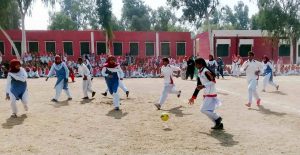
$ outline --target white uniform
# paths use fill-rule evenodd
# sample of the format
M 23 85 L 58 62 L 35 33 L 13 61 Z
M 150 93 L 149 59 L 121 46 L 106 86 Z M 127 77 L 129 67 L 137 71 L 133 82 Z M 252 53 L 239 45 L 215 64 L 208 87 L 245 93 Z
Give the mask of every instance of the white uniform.
M 260 99 L 258 95 L 257 90 L 258 80 L 259 76 L 254 74 L 257 71 L 261 71 L 262 69 L 262 65 L 259 61 L 253 60 L 252 61 L 249 60 L 245 61 L 241 68 L 241 72 L 242 70 L 246 72 L 246 77 L 248 84 L 248 103 L 252 104 L 252 99 L 253 95 L 258 101 Z
M 273 73 L 268 73 L 264 75 L 263 84 L 263 89 L 264 91 L 267 85 L 268 84 L 269 84 L 275 87 L 275 89 L 278 85 L 273 82 L 273 79 L 271 81 L 270 77 L 271 79 L 271 76 L 273 76 L 272 78 L 274 78 L 273 74 L 275 71 L 275 70 L 272 64 L 270 63 L 272 62 L 269 62 L 265 63 L 267 64 L 263 63 L 263 68 L 264 72 L 269 66 L 271 68 L 272 72 Z
M 83 80 L 82 86 L 84 97 L 88 97 L 88 92 L 92 93 L 93 92 L 94 92 L 92 88 L 91 75 L 89 70 L 85 64 L 83 62 L 82 64 L 78 66 L 78 70 L 79 74 L 83 77 L 85 76 L 88 78 L 85 80 Z
M 11 91 L 11 81 L 13 77 L 16 81 L 26 82 L 28 76 L 27 75 L 26 71 L 21 67 L 19 72 L 17 73 L 8 73 L 7 80 L 6 93 L 9 94 L 10 100 L 11 100 L 11 104 L 12 112 L 15 114 L 17 114 L 18 110 L 17 109 L 17 104 L 16 106 L 17 99 Z M 27 88 L 21 98 L 21 103 L 22 101 L 25 110 L 29 109 L 28 108 L 27 106 L 28 102 L 28 91 Z
M 214 122 L 220 117 L 215 113 L 215 109 L 219 106 L 221 105 L 221 103 L 217 97 L 216 87 L 215 86 L 215 82 L 211 81 L 209 81 L 205 74 L 205 72 L 209 71 L 209 70 L 205 68 L 201 71 L 200 71 L 198 75 L 202 84 L 203 85 L 205 86 L 204 91 L 204 99 L 203 104 L 201 110 L 201 112 L 205 114 Z
M 69 77 L 69 70 L 64 62 L 63 62 L 59 64 L 58 65 L 54 63 L 51 68 L 48 75 L 47 76 L 48 78 L 52 76 L 53 74 L 54 76 L 55 70 L 55 69 L 58 70 L 62 69 L 62 67 L 64 68 L 66 73 L 66 77 L 64 78 L 68 79 Z M 54 99 L 58 100 L 58 99 L 60 96 L 64 86 L 64 80 L 61 80 L 63 81 L 59 81 L 61 82 L 55 86 L 56 92 Z M 69 97 L 67 98 L 72 98 L 70 93 L 69 90 L 70 89 L 64 89 L 66 94 Z
M 103 67 L 102 70 L 101 74 L 105 77 L 109 76 L 108 75 L 106 72 L 106 70 L 111 71 L 109 72 L 117 73 L 118 77 L 119 75 L 123 75 L 124 74 L 120 66 L 116 66 L 118 67 L 112 68 Z M 115 93 L 114 91 L 112 95 L 113 97 L 113 103 L 115 107 L 119 107 L 120 105 L 120 99 L 119 94 L 116 89 Z
M 232 75 L 235 76 L 239 77 L 240 75 L 240 71 L 241 59 L 240 58 L 236 61 L 238 62 L 234 62 L 233 60 L 232 65 Z
M 162 92 L 162 94 L 159 100 L 159 104 L 162 106 L 166 100 L 169 93 L 174 94 L 178 94 L 181 92 L 176 90 L 173 79 L 173 72 L 176 71 L 180 71 L 180 68 L 172 65 L 168 65 L 166 66 L 162 66 L 161 69 L 161 73 L 164 77 L 164 88 Z

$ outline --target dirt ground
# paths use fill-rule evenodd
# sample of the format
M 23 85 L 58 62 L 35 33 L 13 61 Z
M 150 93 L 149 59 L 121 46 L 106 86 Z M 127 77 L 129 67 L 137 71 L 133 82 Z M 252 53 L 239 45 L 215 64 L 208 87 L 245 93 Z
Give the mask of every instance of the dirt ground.
M 186 154 L 190 155 L 211 154 L 224 154 L 228 155 L 237 154 L 261 155 L 272 154 L 300 154 L 300 98 L 299 94 L 300 86 L 300 77 L 292 76 L 288 77 L 275 77 L 275 81 L 280 85 L 278 93 L 270 85 L 265 93 L 261 92 L 262 80 L 259 84 L 259 94 L 262 99 L 262 106 L 249 109 L 244 106 L 247 101 L 247 85 L 244 77 L 238 78 L 226 77 L 226 80 L 218 80 L 217 85 L 219 97 L 224 104 L 217 111 L 223 118 L 225 130 L 221 131 L 211 131 L 212 122 L 200 112 L 202 98 L 200 93 L 195 104 L 191 106 L 186 103 L 191 96 L 196 85 L 196 81 L 186 81 L 179 79 L 175 79 L 176 87 L 184 92 L 179 100 L 175 95 L 170 95 L 161 111 L 157 111 L 153 104 L 158 101 L 163 85 L 163 79 L 125 79 L 124 82 L 130 90 L 130 97 L 126 100 L 125 93 L 120 90 L 121 98 L 121 111 L 117 112 L 113 111 L 112 96 L 104 97 L 99 93 L 105 91 L 105 84 L 103 79 L 97 77 L 93 82 L 93 87 L 97 93 L 94 99 L 86 102 L 82 101 L 81 78 L 74 83 L 70 83 L 70 87 L 73 97 L 72 101 L 67 102 L 65 93 L 60 97 L 61 103 L 55 104 L 50 101 L 54 94 L 54 88 L 55 79 L 53 78 L 46 82 L 42 79 L 32 79 L 28 80 L 30 99 L 29 111 L 25 112 L 21 103 L 18 103 L 19 113 L 19 118 L 15 119 L 9 118 L 11 113 L 9 102 L 4 100 L 6 80 L 0 80 L 0 129 L 0 154 L 73 154 L 107 154 L 111 155 L 144 154 L 162 155 L 169 154 Z M 159 115 L 163 112 L 167 112 L 171 115 L 169 121 L 162 122 Z

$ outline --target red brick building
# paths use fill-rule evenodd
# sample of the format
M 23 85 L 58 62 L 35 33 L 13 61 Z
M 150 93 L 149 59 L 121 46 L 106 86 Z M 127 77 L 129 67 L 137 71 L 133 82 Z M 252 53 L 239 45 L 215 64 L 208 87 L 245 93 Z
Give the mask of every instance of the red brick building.
M 231 58 L 234 54 L 239 55 L 245 59 L 247 58 L 247 53 L 250 51 L 254 52 L 257 58 L 261 58 L 265 55 L 276 61 L 279 57 L 283 58 L 284 63 L 290 63 L 292 60 L 294 64 L 295 63 L 300 61 L 300 40 L 294 43 L 290 47 L 290 43 L 282 41 L 277 42 L 273 41 L 270 37 L 268 37 L 266 32 L 259 30 L 213 30 L 211 34 L 211 43 L 209 40 L 209 33 L 205 32 L 197 35 L 194 40 L 195 47 L 195 51 L 196 55 L 203 57 L 207 59 L 209 54 L 212 54 L 218 57 L 222 57 L 226 64 L 231 63 Z
M 182 56 L 189 56 L 193 54 L 193 44 L 190 32 L 114 32 L 114 38 L 111 44 L 111 53 L 115 55 L 124 55 L 129 54 L 140 57 L 153 56 L 169 56 L 173 57 Z M 96 53 L 98 56 L 102 53 L 106 53 L 106 37 L 102 31 L 89 30 L 83 31 L 51 31 L 47 30 L 43 31 L 38 31 L 35 30 L 31 31 L 26 31 L 27 45 L 27 51 L 32 52 L 37 52 L 40 54 L 45 54 L 51 52 L 55 52 L 58 54 L 66 53 L 70 59 L 75 59 L 81 55 L 87 53 Z M 2 32 L 0 32 L 0 51 L 2 52 L 4 60 L 9 60 L 14 58 L 14 52 L 11 45 Z M 21 30 L 7 30 L 6 32 L 14 42 L 18 50 L 21 51 Z

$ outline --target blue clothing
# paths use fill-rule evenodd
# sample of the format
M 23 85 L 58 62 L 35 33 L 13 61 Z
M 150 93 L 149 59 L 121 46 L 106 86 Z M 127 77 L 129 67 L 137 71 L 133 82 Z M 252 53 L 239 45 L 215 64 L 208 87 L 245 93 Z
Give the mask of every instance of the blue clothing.
M 65 68 L 63 67 L 62 66 L 59 70 L 55 68 L 54 68 L 56 73 L 57 79 L 56 85 L 54 86 L 56 86 L 63 80 L 64 85 L 63 83 L 63 89 L 67 90 L 68 88 L 68 81 L 67 83 L 68 79 L 66 79 L 66 73 L 67 75 Z
M 116 72 L 112 72 L 108 70 L 107 69 L 105 73 L 109 75 L 105 77 L 105 79 L 108 89 L 110 93 L 111 94 L 116 93 L 118 89 L 119 85 L 119 80 L 118 73 Z
M 273 72 L 270 66 L 268 64 L 267 67 L 264 71 L 263 75 L 271 74 L 270 79 L 270 81 L 273 81 Z
M 27 82 L 25 81 L 26 82 L 19 81 L 15 79 L 12 76 L 11 78 L 11 86 L 10 90 L 13 95 L 15 96 L 16 100 L 22 99 L 23 95 L 25 92 L 27 88 Z

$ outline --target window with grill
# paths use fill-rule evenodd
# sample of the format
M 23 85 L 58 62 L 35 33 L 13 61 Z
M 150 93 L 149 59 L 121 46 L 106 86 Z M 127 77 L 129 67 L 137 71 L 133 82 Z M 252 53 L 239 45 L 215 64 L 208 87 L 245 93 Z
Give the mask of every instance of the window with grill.
M 279 56 L 290 56 L 290 45 L 288 44 L 281 44 L 279 47 Z
M 38 53 L 39 51 L 39 46 L 38 42 L 29 42 L 29 45 L 28 50 L 29 48 L 28 52 L 33 53 Z
M 4 42 L 1 42 L 0 40 L 0 51 L 3 56 L 4 54 Z
M 252 45 L 250 44 L 242 44 L 244 45 L 240 45 L 239 50 L 239 55 L 242 57 L 247 57 L 248 56 L 248 52 L 252 51 Z
M 137 48 L 139 48 L 138 43 L 130 43 L 130 55 L 134 56 L 138 56 L 139 49 Z
M 90 46 L 89 42 L 82 42 L 81 41 L 80 46 L 81 55 L 88 54 L 90 54 Z
M 46 42 L 46 52 L 53 53 L 57 52 L 56 51 L 56 46 L 55 42 Z
M 154 56 L 154 43 L 146 43 L 146 56 Z
M 229 56 L 229 44 L 218 44 L 217 47 L 217 57 L 225 57 Z
M 114 51 L 114 55 L 117 56 L 121 56 L 122 54 L 122 43 L 113 43 Z
M 186 43 L 177 43 L 176 48 L 177 48 L 176 52 L 177 50 L 177 55 L 180 56 L 181 56 L 185 55 L 186 51 Z
M 104 42 L 97 42 L 97 53 L 98 55 L 105 54 L 106 54 L 106 43 Z
M 169 56 L 170 54 L 170 43 L 161 43 L 161 55 L 164 56 Z
M 70 42 L 63 42 L 64 49 L 64 53 L 68 55 L 73 55 L 73 49 L 72 44 L 74 43 Z
M 14 42 L 15 45 L 17 50 L 18 50 L 19 55 L 21 56 L 21 42 Z M 16 55 L 15 51 L 14 50 L 12 46 L 12 55 Z
M 298 45 L 298 57 L 300 57 L 300 45 Z

